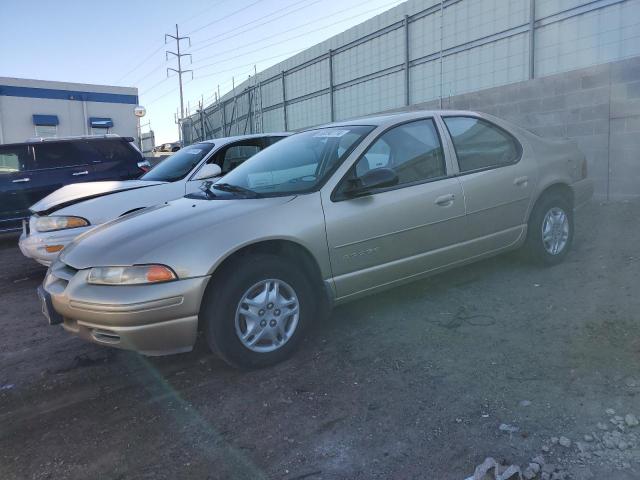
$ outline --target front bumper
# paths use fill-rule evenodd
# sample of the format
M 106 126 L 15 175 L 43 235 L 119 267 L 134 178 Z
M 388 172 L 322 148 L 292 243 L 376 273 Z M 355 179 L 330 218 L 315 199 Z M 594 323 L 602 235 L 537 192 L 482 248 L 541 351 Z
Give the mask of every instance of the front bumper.
M 73 241 L 79 235 L 96 226 L 90 226 L 71 229 L 48 232 L 38 232 L 34 230 L 27 232 L 24 230 L 19 239 L 19 247 L 22 253 L 26 257 L 31 258 L 43 265 L 48 266 L 57 258 L 59 251 L 51 253 L 46 251 L 46 246 L 56 246 L 60 245 L 64 247 Z
M 199 277 L 158 284 L 127 286 L 94 285 L 87 283 L 89 270 L 76 270 L 57 260 L 51 266 L 43 284 L 44 290 L 50 294 L 53 307 L 63 318 L 63 329 L 88 341 L 107 346 L 137 351 L 146 355 L 163 355 L 188 351 L 192 349 L 196 339 L 200 306 L 209 277 Z
M 574 208 L 578 208 L 582 206 L 588 202 L 592 197 L 594 193 L 594 183 L 592 179 L 586 178 L 571 185 L 573 193 L 574 199 Z

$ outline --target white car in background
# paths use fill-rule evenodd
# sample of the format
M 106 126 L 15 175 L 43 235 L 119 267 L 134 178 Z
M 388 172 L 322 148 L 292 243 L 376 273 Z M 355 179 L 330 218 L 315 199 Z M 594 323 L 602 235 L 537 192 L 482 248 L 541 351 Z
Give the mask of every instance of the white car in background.
M 101 224 L 135 211 L 184 196 L 198 190 L 203 180 L 214 178 L 227 173 L 255 154 L 288 135 L 287 133 L 272 133 L 221 138 L 194 144 L 180 150 L 157 165 L 137 180 L 88 182 L 68 185 L 57 190 L 30 207 L 32 214 L 28 222 L 24 221 L 19 243 L 20 249 L 24 255 L 48 267 L 63 248 L 79 235 Z

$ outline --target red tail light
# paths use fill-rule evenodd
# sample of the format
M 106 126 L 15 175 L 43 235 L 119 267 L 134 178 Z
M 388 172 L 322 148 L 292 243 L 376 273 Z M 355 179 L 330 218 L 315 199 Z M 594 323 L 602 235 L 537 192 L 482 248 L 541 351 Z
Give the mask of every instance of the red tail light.
M 142 170 L 142 171 L 146 173 L 147 172 L 151 169 L 151 166 L 148 160 L 144 160 L 137 163 L 138 168 Z

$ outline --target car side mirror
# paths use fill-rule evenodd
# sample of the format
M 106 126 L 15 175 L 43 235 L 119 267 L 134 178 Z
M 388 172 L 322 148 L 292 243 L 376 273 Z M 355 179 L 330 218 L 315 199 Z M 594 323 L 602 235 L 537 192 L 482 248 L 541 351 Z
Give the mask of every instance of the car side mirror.
M 220 166 L 216 164 L 212 163 L 203 165 L 193 178 L 193 180 L 201 180 L 216 177 L 221 175 L 222 171 Z
M 344 194 L 349 197 L 354 197 L 366 195 L 375 189 L 388 187 L 396 185 L 399 181 L 398 176 L 394 170 L 390 168 L 377 168 L 366 172 L 363 176 L 350 180 Z

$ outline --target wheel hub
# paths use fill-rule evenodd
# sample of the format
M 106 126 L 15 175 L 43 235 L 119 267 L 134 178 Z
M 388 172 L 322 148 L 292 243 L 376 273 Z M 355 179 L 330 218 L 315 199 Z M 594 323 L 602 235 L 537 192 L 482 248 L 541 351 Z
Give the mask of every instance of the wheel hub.
M 256 283 L 243 294 L 236 310 L 235 323 L 236 334 L 245 347 L 255 352 L 266 353 L 277 350 L 289 340 L 297 327 L 299 319 L 299 300 L 293 288 L 284 281 L 276 279 L 269 279 Z
M 552 207 L 546 214 L 542 223 L 542 240 L 545 250 L 552 255 L 558 255 L 566 248 L 569 237 L 569 222 L 568 217 L 564 210 L 558 207 Z

